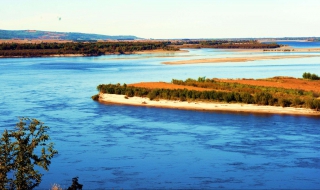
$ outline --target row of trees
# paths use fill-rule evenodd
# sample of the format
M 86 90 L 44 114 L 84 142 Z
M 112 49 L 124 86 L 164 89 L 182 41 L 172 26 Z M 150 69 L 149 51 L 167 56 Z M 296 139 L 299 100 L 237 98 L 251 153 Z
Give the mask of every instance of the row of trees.
M 320 80 L 320 77 L 318 75 L 309 73 L 310 72 L 304 72 L 302 76 L 303 76 L 304 79 L 315 80 Z
M 125 95 L 129 97 L 135 96 L 142 97 L 147 97 L 151 99 L 149 100 L 160 99 L 176 100 L 185 101 L 204 101 L 227 102 L 242 103 L 251 104 L 266 105 L 277 106 L 290 107 L 288 106 L 304 107 L 318 110 L 320 107 L 320 100 L 312 97 L 290 96 L 278 96 L 278 94 L 274 94 L 264 91 L 251 94 L 247 92 L 227 91 L 219 91 L 213 90 L 203 91 L 199 91 L 184 89 L 154 89 L 135 87 L 124 85 L 102 84 L 97 86 L 97 90 L 102 93 Z M 98 100 L 98 94 L 92 97 L 94 100 Z
M 123 53 L 147 50 L 163 49 L 168 50 L 177 50 L 176 48 L 170 47 L 168 42 L 94 42 L 90 43 L 76 42 L 69 42 L 67 43 L 39 43 L 41 44 L 27 43 L 22 44 L 14 43 L 4 43 L 0 44 L 0 56 L 27 56 L 39 56 L 59 54 L 74 54 L 97 55 L 101 55 L 111 53 L 116 53 L 123 54 Z

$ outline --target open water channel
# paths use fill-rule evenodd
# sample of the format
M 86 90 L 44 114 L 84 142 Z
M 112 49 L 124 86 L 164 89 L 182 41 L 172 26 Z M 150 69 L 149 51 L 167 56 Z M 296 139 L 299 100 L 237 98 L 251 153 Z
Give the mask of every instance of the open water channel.
M 0 82 L 1 86 L 0 103 L 0 132 L 13 128 L 18 121 L 19 116 L 37 118 L 50 127 L 49 134 L 60 154 L 52 159 L 49 172 L 44 172 L 43 180 L 38 189 L 49 189 L 55 182 L 66 188 L 71 185 L 71 178 L 78 176 L 85 189 L 160 189 L 165 188 L 200 189 L 316 189 L 320 189 L 320 132 L 319 128 L 320 118 L 316 117 L 207 112 L 103 104 L 92 101 L 90 97 L 97 93 L 96 86 L 102 83 L 129 83 L 145 81 L 163 81 L 170 82 L 172 78 L 180 79 L 195 78 L 201 76 L 223 78 L 262 78 L 276 76 L 286 76 L 301 77 L 303 72 L 310 72 L 320 74 L 320 57 L 255 61 L 239 63 L 210 63 L 190 65 L 162 65 L 163 61 L 231 56 L 250 56 L 258 53 L 231 52 L 222 50 L 198 49 L 183 53 L 168 54 L 116 55 L 93 57 L 43 58 L 0 59 Z

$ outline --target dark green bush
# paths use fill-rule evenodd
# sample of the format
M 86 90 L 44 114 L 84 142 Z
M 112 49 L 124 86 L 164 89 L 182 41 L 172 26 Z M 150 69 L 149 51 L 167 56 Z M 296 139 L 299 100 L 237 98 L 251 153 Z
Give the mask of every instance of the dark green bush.
M 291 101 L 288 99 L 283 98 L 282 100 L 281 98 L 279 104 L 280 102 L 280 106 L 285 107 L 290 107 L 291 105 Z
M 315 80 L 320 80 L 320 77 L 318 75 L 309 73 L 310 72 L 304 72 L 302 76 L 303 76 L 304 79 Z
M 92 98 L 91 96 L 92 100 L 97 101 L 99 100 L 99 94 L 95 94 L 97 95 L 93 95 Z

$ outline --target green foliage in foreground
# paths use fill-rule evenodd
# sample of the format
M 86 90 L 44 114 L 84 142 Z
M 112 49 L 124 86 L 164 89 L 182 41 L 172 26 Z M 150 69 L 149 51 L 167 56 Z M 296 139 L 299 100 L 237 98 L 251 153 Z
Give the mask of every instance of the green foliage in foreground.
M 288 107 L 292 106 L 309 108 L 318 110 L 320 107 L 320 100 L 315 98 L 312 93 L 301 91 L 288 91 L 280 88 L 271 90 L 267 88 L 263 87 L 251 90 L 250 87 L 248 91 L 246 84 L 241 88 L 230 88 L 230 90 L 213 90 L 209 89 L 206 91 L 200 91 L 184 89 L 152 89 L 129 86 L 125 85 L 102 84 L 97 86 L 97 90 L 102 93 L 125 95 L 129 97 L 137 96 L 138 97 L 147 97 L 151 100 L 161 99 L 185 101 L 197 101 L 241 103 L 251 104 L 266 105 Z M 187 79 L 187 81 L 193 81 L 194 86 L 198 86 L 194 84 L 214 83 L 214 81 L 209 79 L 199 78 L 198 81 L 191 79 Z M 98 96 L 96 95 L 91 98 L 98 101 Z M 229 86 L 225 84 L 221 85 L 229 87 Z
M 54 155 L 58 153 L 54 148 L 52 143 L 47 144 L 46 141 L 50 139 L 48 134 L 46 133 L 49 127 L 43 125 L 43 123 L 35 119 L 24 118 L 20 118 L 20 122 L 16 126 L 16 130 L 9 131 L 5 130 L 1 137 L 0 146 L 0 189 L 9 189 L 26 190 L 33 189 L 40 184 L 42 175 L 39 171 L 35 170 L 35 167 L 39 167 L 49 171 L 49 166 Z
M 320 80 L 320 77 L 318 75 L 309 73 L 310 72 L 304 72 L 302 76 L 303 76 L 304 79 L 315 80 Z

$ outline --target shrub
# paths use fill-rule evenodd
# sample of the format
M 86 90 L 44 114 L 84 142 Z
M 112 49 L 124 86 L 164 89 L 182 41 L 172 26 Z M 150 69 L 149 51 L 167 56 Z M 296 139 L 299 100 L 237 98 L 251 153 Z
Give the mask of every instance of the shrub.
M 129 97 L 133 97 L 134 95 L 134 91 L 131 89 L 127 89 L 125 93 L 125 95 Z
M 298 98 L 294 98 L 296 99 L 293 99 L 292 105 L 295 106 L 299 106 L 304 103 Z
M 317 112 L 320 108 L 320 100 L 316 99 L 314 99 L 313 102 L 313 109 L 317 110 Z
M 316 80 L 320 80 L 320 77 L 318 75 L 309 73 L 310 72 L 304 72 L 302 76 L 303 76 L 304 79 Z
M 291 103 L 292 102 L 288 99 L 283 98 L 282 100 L 281 98 L 279 104 L 280 102 L 280 106 L 285 107 L 290 107 Z
M 254 96 L 254 100 L 256 104 L 263 105 L 273 105 L 274 101 L 272 95 L 268 93 L 262 92 L 260 93 L 256 93 Z
M 240 95 L 243 103 L 245 103 L 249 104 L 253 103 L 253 98 L 251 94 L 244 92 L 246 93 L 241 93 Z
M 157 90 L 155 90 L 157 89 L 153 90 L 148 94 L 148 98 L 151 100 L 155 100 L 153 99 L 157 98 Z
M 99 94 L 95 94 L 97 95 L 93 95 L 92 98 L 91 96 L 92 100 L 97 101 L 99 100 Z

